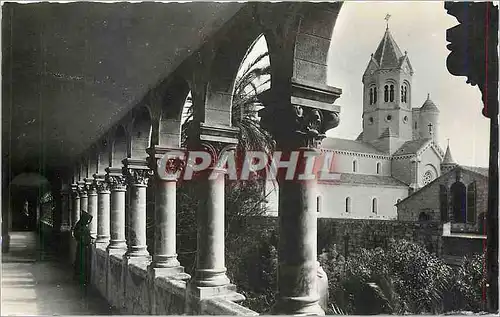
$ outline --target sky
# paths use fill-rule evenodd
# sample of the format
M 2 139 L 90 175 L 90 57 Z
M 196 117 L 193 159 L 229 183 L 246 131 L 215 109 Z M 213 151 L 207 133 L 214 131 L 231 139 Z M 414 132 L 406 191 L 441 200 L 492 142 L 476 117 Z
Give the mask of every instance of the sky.
M 455 18 L 446 14 L 443 2 L 402 2 L 360 2 L 346 1 L 339 14 L 333 34 L 328 60 L 328 84 L 342 89 L 343 93 L 335 103 L 341 106 L 340 125 L 326 134 L 331 137 L 355 139 L 362 130 L 362 98 L 363 86 L 361 80 L 371 55 L 376 49 L 384 34 L 386 26 L 385 14 L 390 14 L 389 27 L 392 35 L 402 52 L 407 51 L 414 70 L 412 86 L 412 107 L 420 107 L 426 99 L 428 94 L 440 110 L 439 143 L 444 151 L 448 138 L 453 158 L 457 163 L 470 166 L 488 166 L 489 136 L 489 120 L 481 115 L 482 106 L 480 89 L 466 84 L 466 77 L 451 76 L 446 67 L 446 59 L 449 53 L 446 47 L 446 29 L 458 24 Z

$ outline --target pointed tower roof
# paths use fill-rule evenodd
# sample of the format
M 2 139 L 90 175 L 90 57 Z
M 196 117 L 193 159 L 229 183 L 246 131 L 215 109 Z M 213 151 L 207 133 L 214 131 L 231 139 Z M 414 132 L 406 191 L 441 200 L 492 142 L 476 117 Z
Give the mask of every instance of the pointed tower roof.
M 427 99 L 422 106 L 420 110 L 423 111 L 435 111 L 439 112 L 439 110 L 432 100 L 430 98 L 430 94 L 428 93 Z
M 448 143 L 446 150 L 443 160 L 441 164 L 456 164 L 452 157 L 450 148 Z
M 377 63 L 380 68 L 395 68 L 401 66 L 401 61 L 404 57 L 400 49 L 391 34 L 387 26 L 385 33 L 374 54 L 373 58 Z

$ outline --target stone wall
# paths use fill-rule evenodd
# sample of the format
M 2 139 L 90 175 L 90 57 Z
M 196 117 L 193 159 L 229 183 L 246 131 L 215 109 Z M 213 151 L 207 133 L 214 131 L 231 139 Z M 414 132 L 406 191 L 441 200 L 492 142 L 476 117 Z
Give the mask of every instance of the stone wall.
M 342 254 L 348 254 L 357 249 L 364 248 L 385 247 L 391 238 L 414 241 L 423 245 L 430 251 L 439 255 L 442 253 L 442 224 L 430 222 L 425 223 L 407 222 L 392 220 L 360 219 L 318 218 L 318 253 L 330 244 L 336 244 L 338 251 Z M 256 217 L 253 224 L 259 226 L 277 226 L 277 217 Z
M 186 280 L 155 275 L 153 270 L 148 269 L 148 262 L 136 262 L 128 260 L 121 254 L 110 254 L 101 246 L 92 246 L 92 285 L 108 302 L 116 311 L 122 314 L 139 315 L 183 315 L 188 312 L 206 315 L 246 315 L 255 316 L 257 313 L 221 296 L 191 303 L 192 295 L 186 285 Z

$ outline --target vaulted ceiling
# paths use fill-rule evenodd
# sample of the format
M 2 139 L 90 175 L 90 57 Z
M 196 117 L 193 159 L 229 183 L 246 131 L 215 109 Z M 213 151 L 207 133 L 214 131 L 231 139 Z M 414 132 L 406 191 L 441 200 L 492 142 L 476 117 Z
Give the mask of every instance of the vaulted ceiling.
M 27 4 L 5 3 L 2 7 L 2 139 L 3 165 L 9 167 L 14 174 L 23 171 L 41 171 L 50 167 L 63 165 L 84 150 L 143 97 L 147 90 L 167 76 L 244 5 L 240 3 L 103 3 L 77 2 L 64 4 L 52 3 L 41 3 Z

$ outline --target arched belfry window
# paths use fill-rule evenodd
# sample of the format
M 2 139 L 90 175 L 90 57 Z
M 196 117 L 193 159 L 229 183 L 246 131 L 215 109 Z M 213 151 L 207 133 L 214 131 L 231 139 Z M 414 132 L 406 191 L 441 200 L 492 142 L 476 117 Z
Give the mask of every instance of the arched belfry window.
M 394 100 L 394 85 L 391 84 L 390 87 L 390 102 L 393 102 Z
M 448 190 L 446 186 L 444 185 L 440 185 L 440 197 L 439 195 L 440 203 L 440 207 L 441 221 L 443 222 L 447 222 L 448 220 L 448 198 L 449 200 L 448 194 Z
M 357 162 L 355 159 L 352 163 L 352 170 L 353 172 L 357 172 Z
M 381 163 L 379 162 L 377 162 L 376 167 L 376 174 L 380 174 L 381 172 Z
M 464 223 L 466 220 L 466 189 L 465 185 L 461 182 L 457 180 L 451 187 L 452 206 L 453 212 L 454 222 L 459 223 Z
M 467 222 L 470 223 L 475 223 L 476 221 L 476 182 L 472 182 L 472 183 L 468 185 L 467 192 Z
M 373 103 L 373 88 L 370 88 L 369 91 L 369 104 L 372 105 Z
M 345 211 L 346 213 L 350 213 L 351 211 L 351 199 L 350 197 L 346 197 L 345 202 Z
M 404 89 L 404 95 L 403 93 L 404 97 L 404 102 L 406 103 L 408 102 L 407 97 L 407 88 L 408 88 L 405 84 Z
M 388 102 L 389 100 L 389 87 L 390 86 L 386 85 L 384 87 L 384 102 Z
M 375 87 L 373 87 L 373 103 L 375 104 L 377 101 L 377 88 Z
M 372 209 L 372 213 L 377 214 L 378 209 L 377 198 L 373 198 L 372 200 L 372 204 L 371 209 Z
M 400 91 L 401 98 L 400 98 L 402 103 L 403 101 L 404 103 L 404 87 L 402 84 L 401 89 L 401 93 Z

